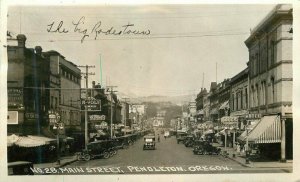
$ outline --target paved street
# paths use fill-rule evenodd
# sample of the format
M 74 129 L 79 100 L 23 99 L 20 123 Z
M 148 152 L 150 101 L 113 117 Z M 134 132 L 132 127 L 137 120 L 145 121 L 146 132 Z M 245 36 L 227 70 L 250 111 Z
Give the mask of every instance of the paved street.
M 247 173 L 276 172 L 289 172 L 279 169 L 256 169 L 245 167 L 230 159 L 222 156 L 198 155 L 194 155 L 191 148 L 187 148 L 182 144 L 177 144 L 175 136 L 165 139 L 161 136 L 161 141 L 156 143 L 158 149 L 154 150 L 142 150 L 143 143 L 143 139 L 138 140 L 134 145 L 125 150 L 119 150 L 118 154 L 108 159 L 96 159 L 88 161 L 80 161 L 73 163 L 60 171 L 64 174 L 71 174 L 77 170 L 83 169 L 84 172 L 95 174 L 111 173 L 140 174 L 144 174 L 151 173 L 155 174 L 164 173 Z

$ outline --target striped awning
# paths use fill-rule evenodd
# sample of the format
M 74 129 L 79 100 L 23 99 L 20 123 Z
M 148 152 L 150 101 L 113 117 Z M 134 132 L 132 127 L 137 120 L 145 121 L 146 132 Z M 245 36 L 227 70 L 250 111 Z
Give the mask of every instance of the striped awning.
M 272 115 L 270 116 L 264 116 L 261 120 L 248 134 L 248 142 L 251 143 L 280 143 L 281 141 L 281 127 L 280 116 L 276 115 Z
M 8 146 L 16 145 L 20 147 L 36 147 L 44 145 L 47 145 L 51 143 L 56 141 L 56 139 L 48 138 L 49 137 L 37 136 L 30 135 L 26 136 L 22 136 L 13 135 L 6 137 L 8 138 L 7 141 Z

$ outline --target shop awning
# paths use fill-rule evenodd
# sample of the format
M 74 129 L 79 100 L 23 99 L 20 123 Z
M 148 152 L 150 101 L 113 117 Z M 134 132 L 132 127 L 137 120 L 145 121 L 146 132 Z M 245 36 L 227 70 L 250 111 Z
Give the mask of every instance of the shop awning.
M 253 129 L 248 133 L 248 142 L 251 143 L 280 143 L 281 141 L 281 128 L 280 117 L 277 115 L 274 115 L 270 116 L 264 116 L 261 120 L 261 121 L 257 123 Z M 247 136 L 246 132 L 244 135 L 244 140 L 246 140 Z
M 7 141 L 8 145 L 12 145 L 14 144 L 20 147 L 36 147 L 50 144 L 52 142 L 56 141 L 56 139 L 49 138 L 41 136 L 35 136 L 31 135 L 25 136 L 21 136 L 11 135 L 10 137 L 9 135 Z
M 9 136 L 7 136 L 7 146 L 9 147 L 13 145 L 14 145 L 15 142 L 18 141 L 19 137 L 17 135 L 13 134 Z

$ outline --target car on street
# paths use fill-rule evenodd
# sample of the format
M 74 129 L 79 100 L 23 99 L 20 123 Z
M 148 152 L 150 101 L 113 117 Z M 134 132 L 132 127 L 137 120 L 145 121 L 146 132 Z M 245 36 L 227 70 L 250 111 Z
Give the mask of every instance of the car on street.
M 14 162 L 9 162 L 8 165 L 8 175 L 32 175 L 34 174 L 32 170 L 29 168 L 33 168 L 33 163 L 28 161 L 16 161 Z
M 154 150 L 156 149 L 155 142 L 155 135 L 151 134 L 147 134 L 149 135 L 144 136 L 144 141 L 143 150 L 147 150 L 150 149 Z
M 187 133 L 185 132 L 178 132 L 176 136 L 177 140 L 177 144 L 179 144 L 179 143 L 184 141 L 187 136 Z

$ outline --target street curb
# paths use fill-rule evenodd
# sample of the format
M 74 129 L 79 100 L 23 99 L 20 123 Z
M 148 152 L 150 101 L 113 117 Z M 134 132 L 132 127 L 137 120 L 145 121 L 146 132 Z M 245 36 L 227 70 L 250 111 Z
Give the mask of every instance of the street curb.
M 234 159 L 235 158 L 230 157 L 226 157 L 236 162 L 245 167 L 254 168 L 273 168 L 288 169 L 293 169 L 293 166 L 283 167 L 257 167 L 245 164 L 239 161 Z
M 236 162 L 245 167 L 254 168 L 252 166 L 248 165 L 245 164 L 239 161 L 234 159 L 235 158 L 227 157 L 229 159 Z
M 67 165 L 71 164 L 79 160 L 75 159 L 73 160 L 72 160 L 68 162 L 62 164 L 57 167 L 63 167 Z

